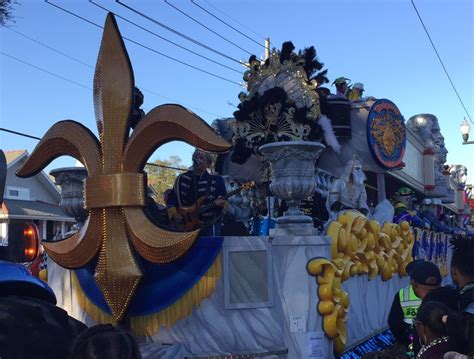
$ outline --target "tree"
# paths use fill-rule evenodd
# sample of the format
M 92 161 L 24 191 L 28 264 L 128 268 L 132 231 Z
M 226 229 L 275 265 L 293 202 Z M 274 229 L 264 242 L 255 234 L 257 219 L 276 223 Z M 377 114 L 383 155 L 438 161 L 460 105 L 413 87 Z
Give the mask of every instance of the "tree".
M 13 17 L 13 5 L 17 4 L 19 3 L 15 0 L 0 0 L 0 26 L 4 26 L 10 21 L 14 22 Z
M 151 162 L 159 166 L 146 165 L 145 170 L 148 176 L 148 185 L 152 186 L 155 192 L 154 200 L 159 203 L 164 204 L 163 197 L 163 193 L 168 189 L 173 188 L 174 182 L 176 178 L 179 174 L 184 172 L 177 169 L 166 168 L 161 166 L 171 167 L 178 168 L 182 168 L 185 170 L 181 164 L 181 158 L 175 155 L 170 157 L 166 160 L 158 160 Z

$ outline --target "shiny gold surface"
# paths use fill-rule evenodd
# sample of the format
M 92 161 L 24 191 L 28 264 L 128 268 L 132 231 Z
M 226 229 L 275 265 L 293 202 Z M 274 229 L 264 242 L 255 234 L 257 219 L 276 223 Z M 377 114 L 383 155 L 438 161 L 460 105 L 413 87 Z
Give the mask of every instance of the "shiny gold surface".
M 174 232 L 166 231 L 152 224 L 148 218 L 144 214 L 142 208 L 124 208 L 124 212 L 129 231 L 130 237 L 135 248 L 141 256 L 150 261 L 156 263 L 165 263 L 173 261 L 181 256 L 191 247 L 198 235 L 199 230 L 191 232 Z
M 29 177 L 38 173 L 48 164 L 55 159 L 63 155 L 69 155 L 82 162 L 87 169 L 89 177 L 99 174 L 101 165 L 100 160 L 101 153 L 100 144 L 90 130 L 75 121 L 67 120 L 54 124 L 46 133 L 34 149 L 30 158 L 16 173 L 18 177 Z
M 289 92 L 290 98 L 296 92 L 310 109 L 310 116 L 316 120 L 320 115 L 320 106 L 319 95 L 315 90 L 318 84 L 316 80 L 309 81 L 301 62 L 297 59 L 290 58 L 282 64 L 280 61 L 280 51 L 273 49 L 268 60 L 268 66 L 260 66 L 260 60 L 250 63 L 249 70 L 244 73 L 244 79 L 247 83 L 248 94 L 241 93 L 239 96 L 241 102 L 248 100 L 257 92 L 261 91 L 261 87 L 271 78 L 286 77 L 292 78 L 294 86 Z
M 340 354 L 345 350 L 346 340 L 346 322 L 348 318 L 349 304 L 349 294 L 342 288 L 341 283 L 356 275 L 368 275 L 369 281 L 380 275 L 384 281 L 390 280 L 394 275 L 406 276 L 406 265 L 413 260 L 411 255 L 414 242 L 414 237 L 412 229 L 408 223 L 404 221 L 399 224 L 385 222 L 382 227 L 374 220 L 369 220 L 358 211 L 344 211 L 327 227 L 327 234 L 331 239 L 331 260 L 323 258 L 313 258 L 307 264 L 307 269 L 309 274 L 317 277 L 319 302 L 318 311 L 323 318 L 323 330 L 334 342 L 334 350 Z
M 229 149 L 230 145 L 220 137 L 200 118 L 179 105 L 166 105 L 154 109 L 139 124 L 129 140 L 129 118 L 132 110 L 134 85 L 133 73 L 126 50 L 113 15 L 108 14 L 106 21 L 94 78 L 94 106 L 100 141 L 85 127 L 73 121 L 66 121 L 55 124 L 45 135 L 24 165 L 18 172 L 19 176 L 27 177 L 39 172 L 54 159 L 62 155 L 71 155 L 85 164 L 89 176 L 85 185 L 84 195 L 89 217 L 80 232 L 63 241 L 45 244 L 48 254 L 59 264 L 68 268 L 83 267 L 99 253 L 95 277 L 115 320 L 119 321 L 123 318 L 143 275 L 137 262 L 131 243 L 143 257 L 155 263 L 166 263 L 181 257 L 196 240 L 198 232 L 181 233 L 169 232 L 156 227 L 147 219 L 143 211 L 146 199 L 146 176 L 143 171 L 146 160 L 160 145 L 172 140 L 181 140 L 208 151 L 222 152 Z
M 94 210 L 89 211 L 89 216 L 80 231 L 74 234 L 73 236 L 61 241 L 55 242 L 44 242 L 43 245 L 49 256 L 57 263 L 66 268 L 77 268 L 85 266 L 91 260 L 95 257 L 99 249 L 100 243 L 102 219 L 101 218 L 101 210 L 94 209 Z
M 180 140 L 188 143 L 207 151 L 214 152 L 224 152 L 229 151 L 232 145 L 222 138 L 217 136 L 213 130 L 199 117 L 182 106 L 166 104 L 152 109 L 139 123 L 132 134 L 125 150 L 123 163 L 125 172 L 132 172 L 141 171 L 150 155 L 161 145 L 173 140 Z
M 145 206 L 147 186 L 146 185 L 146 175 L 141 173 L 120 173 L 118 174 L 104 175 L 92 177 L 85 180 L 84 186 L 85 190 L 84 203 L 86 209 L 107 207 L 140 206 Z

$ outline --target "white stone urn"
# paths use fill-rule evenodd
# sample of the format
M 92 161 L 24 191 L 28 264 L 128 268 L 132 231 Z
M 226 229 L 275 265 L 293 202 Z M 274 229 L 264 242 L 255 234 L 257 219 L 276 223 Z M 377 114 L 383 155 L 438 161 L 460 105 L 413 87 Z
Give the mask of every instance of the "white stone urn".
M 277 229 L 283 229 L 287 230 L 293 234 L 311 234 L 305 233 L 305 229 L 313 229 L 313 222 L 311 217 L 305 215 L 299 208 L 300 202 L 313 194 L 316 188 L 315 164 L 325 146 L 319 142 L 301 141 L 285 141 L 266 144 L 258 149 L 271 164 L 272 178 L 270 189 L 277 198 L 285 200 L 289 208 L 282 217 L 277 218 Z

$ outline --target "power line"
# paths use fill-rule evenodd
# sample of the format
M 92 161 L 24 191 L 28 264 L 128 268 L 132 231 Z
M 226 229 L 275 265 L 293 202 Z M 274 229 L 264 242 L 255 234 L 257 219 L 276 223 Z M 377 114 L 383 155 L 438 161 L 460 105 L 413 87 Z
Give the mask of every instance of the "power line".
M 220 38 L 236 47 L 250 55 L 254 55 L 252 53 L 226 38 L 199 21 L 176 6 L 172 4 L 167 0 L 164 0 L 165 3 L 179 12 L 185 16 L 192 20 L 206 29 Z
M 266 39 L 265 37 L 257 33 L 251 29 L 251 28 L 240 22 L 226 13 L 219 9 L 215 6 L 210 3 L 209 1 L 205 0 L 204 0 L 207 4 L 215 10 L 222 14 L 231 20 L 240 25 L 240 26 L 245 28 L 251 32 L 255 35 L 264 40 Z
M 151 166 L 159 167 L 167 169 L 177 170 L 185 172 L 185 171 L 189 171 L 188 170 L 187 168 L 175 167 L 171 166 L 163 165 L 152 163 L 147 162 L 146 165 Z
M 153 35 L 175 46 L 195 55 L 204 59 L 220 66 L 228 69 L 237 73 L 241 74 L 242 72 L 212 59 L 187 48 L 164 37 L 146 28 L 141 26 L 134 22 L 106 8 L 101 5 L 96 3 L 92 0 L 89 0 L 90 3 L 100 8 L 105 11 L 113 14 L 117 17 L 135 26 L 140 29 Z
M 0 51 L 0 54 L 31 67 L 55 77 L 59 78 L 63 80 L 71 83 L 89 90 L 93 89 L 87 86 L 86 86 L 74 81 L 52 72 L 43 68 L 37 66 L 28 62 L 8 54 Z
M 194 109 L 210 115 L 215 116 L 218 118 L 223 118 L 227 116 L 225 116 L 211 112 L 208 111 L 203 109 L 202 108 L 187 104 L 181 101 L 179 101 L 157 93 L 150 90 L 144 89 L 146 88 L 141 88 L 141 90 L 162 98 L 173 102 L 176 103 L 181 103 L 181 104 L 186 106 L 186 107 Z
M 240 64 L 246 66 L 243 62 L 233 58 L 211 47 L 180 32 L 160 22 L 155 19 L 150 17 L 143 13 L 128 5 L 124 3 L 119 0 L 115 0 L 118 4 L 141 16 L 159 26 L 187 40 L 199 46 L 217 54 L 232 61 Z
M 2 131 L 10 133 L 17 135 L 34 139 L 39 140 L 41 140 L 41 138 L 34 136 L 30 135 L 20 132 L 11 130 L 4 128 L 0 128 L 0 131 Z
M 49 49 L 61 55 L 79 63 L 85 66 L 93 69 L 94 67 L 84 62 L 65 53 L 39 41 L 19 31 L 13 29 L 9 27 L 4 27 L 4 28 L 17 34 L 44 47 Z
M 440 56 L 424 23 L 419 12 L 418 11 L 414 2 L 414 0 L 410 0 L 416 13 L 432 46 L 443 69 L 449 81 L 465 112 L 471 123 L 474 123 L 469 114 L 456 88 L 443 62 Z
M 4 128 L 0 128 L 0 131 L 2 131 L 20 136 L 29 138 L 37 140 L 41 140 L 41 138 L 36 136 L 31 135 L 21 132 L 8 129 Z M 176 170 L 183 171 L 187 171 L 187 169 L 185 168 L 176 167 L 164 165 L 162 165 L 154 163 L 148 163 L 147 161 L 146 165 L 151 166 L 159 167 L 163 168 Z
M 226 22 L 211 12 L 195 2 L 195 0 L 191 0 L 191 3 L 199 8 L 203 11 L 205 12 L 219 21 L 243 36 L 260 46 L 265 48 L 265 46 L 260 43 L 239 30 Z M 115 0 L 118 1 L 120 0 Z
M 149 47 L 143 44 L 122 35 L 122 38 L 136 45 L 144 48 L 150 51 L 186 66 L 194 69 L 203 73 L 205 73 L 213 77 L 218 78 L 224 81 L 241 86 L 241 84 L 237 82 L 215 74 L 190 64 L 163 53 Z M 77 14 L 50 2 L 50 0 L 45 0 L 45 4 L 46 3 L 55 7 L 73 16 L 82 20 L 99 28 L 103 29 L 103 27 Z
M 201 111 L 202 112 L 220 118 L 225 117 L 225 116 L 208 111 L 196 106 L 188 104 L 179 100 L 174 99 L 145 88 L 138 87 L 143 91 L 164 99 L 171 101 L 175 103 L 180 103 L 186 106 L 186 107 Z M 27 35 L 15 30 L 11 30 L 26 38 L 59 54 L 65 57 L 75 61 L 89 68 L 94 69 L 93 66 L 80 60 L 61 51 L 42 42 L 38 40 L 34 39 Z

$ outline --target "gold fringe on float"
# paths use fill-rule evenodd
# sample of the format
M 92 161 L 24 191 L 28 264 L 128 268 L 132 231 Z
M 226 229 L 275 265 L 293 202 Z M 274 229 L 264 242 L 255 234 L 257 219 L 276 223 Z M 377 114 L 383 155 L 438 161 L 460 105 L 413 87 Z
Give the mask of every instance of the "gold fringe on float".
M 162 326 L 170 327 L 180 320 L 190 315 L 194 308 L 198 307 L 204 299 L 208 298 L 214 291 L 217 283 L 221 276 L 222 270 L 222 254 L 219 254 L 215 261 L 203 277 L 187 292 L 173 304 L 157 313 L 141 316 L 131 317 L 131 328 L 135 335 L 140 336 L 150 336 L 156 334 Z M 107 314 L 89 300 L 83 291 L 75 274 L 73 274 L 73 283 L 80 307 L 97 323 L 110 323 L 116 326 L 116 322 L 111 314 Z

